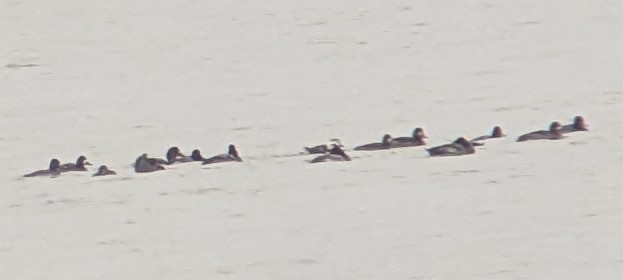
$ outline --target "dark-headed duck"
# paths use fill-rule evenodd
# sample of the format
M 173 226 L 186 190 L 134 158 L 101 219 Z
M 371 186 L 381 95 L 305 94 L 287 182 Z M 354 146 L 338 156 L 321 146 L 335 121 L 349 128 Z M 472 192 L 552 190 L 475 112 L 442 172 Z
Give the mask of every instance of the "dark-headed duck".
M 87 169 L 84 165 L 92 165 L 92 164 L 86 161 L 86 157 L 82 155 L 80 156 L 79 156 L 75 163 L 66 163 L 61 165 L 60 168 L 61 172 L 76 171 L 87 171 Z
M 471 142 L 478 141 L 483 141 L 488 139 L 501 138 L 506 136 L 507 135 L 503 134 L 501 127 L 497 126 L 496 125 L 493 129 L 491 134 L 489 135 L 485 135 L 477 137 L 471 140 Z
M 242 162 L 242 160 L 239 156 L 236 148 L 234 145 L 230 144 L 228 147 L 228 153 L 226 154 L 222 154 L 214 156 L 210 158 L 204 159 L 203 164 L 209 164 L 234 161 L 241 162 Z
M 144 153 L 136 159 L 134 167 L 135 167 L 135 172 L 138 173 L 145 173 L 157 171 L 161 170 L 165 170 L 164 166 L 162 166 L 161 159 L 148 158 L 146 153 Z
M 116 175 L 116 172 L 108 169 L 106 165 L 101 165 L 98 169 L 98 170 L 94 175 L 93 173 L 93 177 L 98 176 Z
M 382 139 L 382 143 L 372 143 L 364 145 L 359 146 L 354 148 L 355 151 L 365 151 L 380 150 L 387 149 L 391 148 L 392 141 L 392 137 L 388 134 L 385 134 Z
M 57 159 L 52 159 L 49 164 L 49 168 L 44 170 L 39 170 L 22 176 L 25 177 L 34 177 L 38 176 L 53 177 L 59 176 L 61 174 L 60 167 L 60 161 Z
M 464 138 L 460 137 L 453 142 L 452 143 L 439 146 L 427 149 L 428 154 L 431 156 L 457 156 L 470 154 L 474 154 L 475 150 L 472 143 Z
M 411 137 L 403 137 L 393 138 L 391 142 L 391 147 L 393 148 L 406 147 L 426 145 L 425 140 L 423 139 L 428 138 L 424 133 L 423 129 L 420 127 L 418 127 L 413 130 L 412 135 Z
M 168 149 L 166 156 L 167 159 L 165 164 L 169 165 L 178 162 L 183 163 L 188 162 L 192 162 L 193 160 L 189 157 L 188 157 L 181 153 L 180 149 L 179 148 L 174 146 Z
M 201 154 L 199 150 L 197 149 L 196 149 L 192 151 L 191 158 L 194 161 L 204 161 L 205 159 Z
M 550 125 L 549 130 L 541 130 L 532 132 L 519 136 L 516 142 L 520 142 L 532 140 L 558 140 L 563 138 L 561 128 L 560 122 L 553 121 Z
M 561 131 L 563 134 L 572 132 L 581 131 L 588 131 L 584 118 L 581 116 L 576 116 L 572 124 L 569 124 L 562 126 Z
M 331 139 L 328 144 L 324 144 L 311 147 L 304 147 L 305 151 L 309 154 L 324 154 L 330 152 L 332 148 L 331 147 L 335 146 L 344 147 L 341 141 L 342 140 L 335 138 L 337 139 Z
M 339 146 L 335 145 L 334 145 L 332 149 L 327 154 L 320 156 L 319 156 L 311 160 L 310 163 L 315 163 L 331 161 L 351 161 L 351 159 Z

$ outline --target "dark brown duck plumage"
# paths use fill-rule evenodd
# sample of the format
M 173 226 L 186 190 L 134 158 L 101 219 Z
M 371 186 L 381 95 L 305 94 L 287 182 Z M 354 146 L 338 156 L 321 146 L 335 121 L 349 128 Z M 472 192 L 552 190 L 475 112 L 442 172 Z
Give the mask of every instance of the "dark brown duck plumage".
M 228 153 L 226 154 L 222 154 L 218 155 L 205 159 L 204 158 L 203 164 L 212 164 L 216 163 L 229 162 L 233 161 L 242 162 L 242 160 L 239 156 L 236 147 L 232 144 L 231 143 L 228 147 Z
M 501 127 L 499 126 L 495 126 L 492 131 L 490 135 L 485 135 L 477 137 L 471 140 L 471 142 L 478 141 L 482 141 L 490 139 L 499 138 L 505 137 L 506 136 L 502 131 Z
M 181 152 L 179 148 L 174 146 L 168 149 L 166 156 L 167 159 L 165 164 L 170 165 L 177 162 L 179 163 L 192 162 L 193 160 L 189 157 L 186 156 L 182 153 Z
M 196 149 L 192 151 L 191 158 L 194 161 L 202 161 L 202 163 L 205 159 L 201 154 L 199 150 L 197 149 Z
M 160 159 L 148 158 L 146 153 L 144 153 L 136 159 L 134 167 L 135 167 L 135 172 L 138 173 L 147 173 L 156 171 L 165 170 L 165 169 L 162 162 L 164 160 Z
M 413 130 L 412 135 L 413 136 L 407 137 L 403 137 L 393 138 L 391 142 L 391 148 L 409 147 L 426 145 L 425 138 L 428 138 L 421 127 L 418 127 Z
M 572 124 L 569 124 L 562 126 L 561 131 L 563 134 L 580 131 L 588 131 L 587 127 L 586 126 L 585 119 L 581 116 L 576 116 Z
M 390 149 L 391 147 L 392 142 L 392 138 L 389 134 L 385 134 L 382 139 L 382 143 L 372 143 L 359 146 L 354 148 L 355 151 L 370 151 L 377 150 Z
M 340 147 L 344 147 L 341 141 L 342 140 L 335 138 L 337 139 L 331 139 L 329 144 L 324 144 L 311 147 L 304 147 L 305 151 L 309 154 L 324 154 L 330 152 L 333 146 L 335 145 Z
M 447 144 L 427 149 L 428 154 L 431 156 L 458 156 L 463 155 L 474 154 L 475 150 L 473 144 L 469 141 L 462 137 L 460 137 L 453 142 L 449 144 Z
M 76 171 L 87 171 L 86 165 L 93 165 L 85 160 L 87 160 L 85 156 L 81 155 L 77 159 L 75 163 L 66 163 L 61 165 L 60 168 L 61 172 Z
M 98 176 L 116 175 L 116 172 L 108 169 L 109 168 L 105 165 L 101 165 L 98 169 L 98 170 L 94 175 L 93 173 L 93 177 Z
M 335 145 L 327 154 L 320 156 L 317 157 L 311 160 L 310 163 L 315 163 L 331 161 L 351 161 L 351 159 L 339 146 Z
M 550 124 L 549 130 L 543 130 L 535 131 L 519 136 L 516 142 L 520 142 L 534 140 L 558 140 L 563 138 L 560 123 L 555 121 Z
M 25 177 L 40 177 L 38 176 L 47 177 L 55 177 L 60 175 L 61 174 L 60 167 L 60 161 L 57 159 L 52 159 L 49 164 L 49 165 L 48 169 L 43 170 L 39 170 L 22 176 Z

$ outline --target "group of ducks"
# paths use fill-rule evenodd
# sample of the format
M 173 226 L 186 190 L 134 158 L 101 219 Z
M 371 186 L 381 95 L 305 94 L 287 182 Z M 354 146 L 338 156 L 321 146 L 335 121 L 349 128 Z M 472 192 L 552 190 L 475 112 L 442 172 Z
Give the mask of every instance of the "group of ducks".
M 242 161 L 234 145 L 229 145 L 227 154 L 221 154 L 208 158 L 204 158 L 198 149 L 194 150 L 190 157 L 183 155 L 178 147 L 170 147 L 166 154 L 166 159 L 158 158 L 151 158 L 145 153 L 138 157 L 134 164 L 135 173 L 146 173 L 165 170 L 165 165 L 170 165 L 176 163 L 194 162 L 199 161 L 203 164 L 209 164 L 233 161 Z M 67 163 L 61 165 L 58 159 L 51 159 L 48 169 L 39 170 L 22 176 L 25 177 L 36 177 L 40 176 L 47 177 L 56 177 L 65 172 L 76 171 L 82 172 L 87 170 L 86 166 L 93 165 L 87 161 L 86 156 L 80 155 L 75 163 Z M 105 165 L 101 165 L 96 173 L 91 176 L 99 176 L 116 175 L 116 172 L 111 170 Z
M 471 140 L 461 137 L 450 143 L 426 149 L 429 156 L 457 156 L 471 154 L 475 153 L 475 146 L 484 146 L 483 140 L 505 137 L 500 126 L 495 126 L 491 134 L 478 137 Z M 548 130 L 539 130 L 524 134 L 517 138 L 517 142 L 533 140 L 557 140 L 563 138 L 563 134 L 578 131 L 587 131 L 585 120 L 582 116 L 575 116 L 573 123 L 562 126 L 560 123 L 555 121 L 551 123 Z M 389 134 L 385 134 L 380 143 L 371 143 L 355 147 L 353 151 L 368 151 L 407 147 L 420 146 L 426 145 L 425 138 L 429 138 L 424 133 L 423 129 L 419 127 L 414 129 L 412 136 L 393 138 Z M 330 145 L 321 145 L 309 148 L 305 148 L 308 153 L 326 153 L 314 159 L 310 162 L 339 161 L 351 161 L 350 157 L 344 153 L 341 142 L 337 139 L 332 139 Z
M 166 154 L 166 159 L 156 158 L 149 158 L 147 154 L 143 154 L 136 159 L 134 166 L 136 173 L 147 173 L 161 170 L 165 170 L 164 165 L 170 165 L 175 163 L 198 162 L 196 161 L 202 162 L 202 165 L 233 161 L 242 162 L 242 160 L 239 156 L 236 147 L 231 144 L 228 147 L 228 153 L 224 154 L 220 154 L 209 158 L 204 158 L 198 149 L 193 150 L 190 157 L 183 155 L 178 147 L 170 147 Z
M 229 145 L 227 153 L 207 158 L 203 157 L 198 149 L 192 151 L 191 156 L 185 156 L 178 147 L 171 147 L 166 154 L 166 159 L 148 157 L 147 154 L 143 154 L 136 159 L 134 167 L 136 173 L 146 173 L 165 170 L 164 166 L 176 163 L 197 162 L 204 164 L 210 164 L 226 162 L 242 162 L 235 145 Z M 483 140 L 505 137 L 500 126 L 495 126 L 490 135 L 477 137 L 471 140 L 461 137 L 450 143 L 426 149 L 429 156 L 455 156 L 475 154 L 475 146 L 484 146 Z M 588 131 L 583 116 L 576 116 L 571 124 L 563 125 L 555 121 L 551 123 L 548 130 L 539 130 L 524 134 L 517 138 L 517 142 L 533 140 L 557 140 L 563 138 L 563 134 L 578 131 Z M 370 151 L 427 145 L 424 139 L 428 138 L 421 127 L 414 129 L 412 136 L 393 138 L 388 134 L 384 134 L 381 143 L 371 143 L 355 147 L 353 151 Z M 323 154 L 311 160 L 310 163 L 315 163 L 331 161 L 348 161 L 352 160 L 343 150 L 344 146 L 339 139 L 331 139 L 330 143 L 311 147 L 304 147 L 307 154 Z M 40 170 L 24 175 L 24 177 L 47 176 L 55 177 L 65 172 L 76 171 L 88 171 L 86 166 L 91 165 L 84 156 L 80 156 L 75 163 L 60 164 L 59 159 L 51 159 L 48 169 Z M 93 176 L 116 175 L 115 171 L 109 170 L 106 165 L 101 165 Z

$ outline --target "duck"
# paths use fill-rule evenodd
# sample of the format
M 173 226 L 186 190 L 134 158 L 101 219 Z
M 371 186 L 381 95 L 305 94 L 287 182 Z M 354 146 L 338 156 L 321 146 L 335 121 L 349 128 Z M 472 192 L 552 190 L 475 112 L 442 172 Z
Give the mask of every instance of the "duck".
M 304 150 L 309 154 L 325 154 L 331 151 L 333 146 L 335 145 L 340 147 L 344 147 L 340 139 L 336 138 L 334 139 L 330 139 L 328 144 L 323 144 L 311 147 L 304 147 Z
M 354 148 L 355 151 L 367 151 L 380 150 L 387 149 L 391 148 L 392 141 L 392 137 L 388 134 L 385 134 L 382 139 L 382 143 L 372 143 L 359 146 Z
M 197 149 L 196 149 L 192 151 L 191 158 L 194 161 L 202 161 L 202 163 L 205 159 L 201 154 L 199 150 Z
M 148 158 L 146 153 L 144 153 L 136 159 L 134 167 L 135 167 L 135 172 L 138 173 L 147 173 L 156 171 L 165 170 L 164 166 L 161 164 L 162 159 Z
M 66 163 L 61 165 L 60 168 L 61 172 L 76 171 L 87 171 L 86 165 L 93 165 L 85 160 L 87 160 L 85 156 L 82 155 L 77 158 L 76 163 Z
M 116 175 L 116 172 L 108 169 L 109 168 L 105 165 L 101 165 L 96 173 L 92 175 L 94 177 L 99 176 Z
M 181 153 L 181 152 L 179 148 L 174 146 L 174 147 L 169 148 L 169 149 L 166 154 L 166 162 L 163 164 L 170 165 L 177 162 L 181 163 L 190 162 L 192 162 L 193 161 L 191 157 L 188 157 Z
M 427 149 L 429 156 L 458 156 L 463 155 L 474 154 L 475 150 L 472 142 L 468 141 L 463 137 L 459 137 L 452 143 L 439 146 Z
M 501 127 L 499 126 L 495 126 L 492 131 L 490 135 L 485 135 L 477 137 L 471 140 L 470 142 L 482 141 L 490 139 L 499 138 L 505 137 L 506 136 L 502 131 Z
M 351 158 L 344 152 L 340 146 L 336 145 L 334 145 L 332 149 L 326 154 L 321 156 L 319 156 L 311 160 L 310 163 L 315 163 L 331 161 L 351 161 Z
M 517 142 L 522 142 L 532 140 L 558 140 L 563 138 L 560 123 L 555 121 L 550 124 L 549 130 L 541 130 L 532 132 L 522 135 L 518 137 Z
M 56 177 L 60 175 L 61 173 L 60 166 L 60 162 L 59 160 L 54 158 L 50 161 L 48 169 L 35 171 L 31 173 L 22 176 L 25 177 Z
M 575 116 L 572 124 L 568 124 L 561 127 L 561 132 L 564 134 L 579 131 L 588 131 L 584 118 L 581 116 Z
M 228 153 L 226 154 L 222 154 L 218 155 L 205 159 L 204 159 L 202 164 L 211 164 L 225 162 L 229 162 L 233 161 L 242 162 L 242 160 L 239 156 L 236 147 L 232 144 L 231 143 L 228 147 Z
M 393 138 L 391 142 L 391 148 L 409 147 L 426 145 L 425 141 L 422 139 L 428 138 L 424 133 L 423 129 L 420 127 L 418 127 L 413 130 L 412 135 L 413 136 L 407 137 L 403 137 Z

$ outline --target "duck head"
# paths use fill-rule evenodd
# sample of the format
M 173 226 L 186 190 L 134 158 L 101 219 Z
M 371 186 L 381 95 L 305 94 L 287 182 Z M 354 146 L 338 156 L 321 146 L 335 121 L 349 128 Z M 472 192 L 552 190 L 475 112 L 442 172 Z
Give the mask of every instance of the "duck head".
M 116 175 L 116 172 L 108 169 L 106 165 L 101 165 L 98 169 L 97 173 L 93 174 L 93 176 L 97 176 L 112 175 Z
M 98 173 L 101 174 L 105 174 L 108 170 L 107 166 L 105 165 L 101 165 L 98 169 Z
M 169 148 L 169 149 L 167 152 L 166 157 L 168 162 L 171 163 L 180 155 L 181 155 L 179 148 L 174 146 L 174 147 Z
M 236 147 L 232 144 L 231 143 L 228 147 L 228 154 L 229 154 L 237 158 L 239 158 L 239 157 Z
M 52 171 L 60 171 L 60 161 L 57 159 L 52 159 L 49 164 L 49 170 Z
M 204 159 L 201 154 L 199 150 L 197 149 L 196 149 L 192 151 L 191 158 L 195 161 L 202 161 Z
M 85 166 L 86 165 L 93 165 L 85 160 L 87 160 L 85 156 L 81 155 L 82 156 L 79 156 L 76 162 L 76 166 L 81 168 Z
M 458 144 L 466 148 L 472 147 L 473 145 L 463 137 L 459 137 L 453 142 L 456 144 Z
M 574 119 L 573 126 L 576 130 L 587 131 L 588 129 L 586 127 L 585 121 L 583 117 L 581 116 L 577 116 Z
M 147 153 L 144 153 L 141 155 L 136 159 L 134 164 L 135 168 L 138 166 L 139 166 L 140 162 L 143 161 L 147 160 Z
M 387 145 L 387 146 L 391 144 L 392 140 L 392 138 L 389 134 L 385 134 L 382 139 L 382 143 L 383 145 Z
M 494 138 L 498 138 L 503 137 L 505 136 L 502 131 L 501 127 L 497 126 L 496 125 L 493 129 L 491 136 Z
M 555 134 L 561 134 L 562 132 L 562 127 L 560 123 L 556 121 L 555 121 L 550 124 L 550 128 L 549 129 L 550 133 Z
M 428 138 L 425 134 L 423 130 L 424 129 L 420 127 L 416 127 L 418 128 L 415 128 L 412 134 L 412 137 L 417 140 L 422 140 L 426 138 Z

